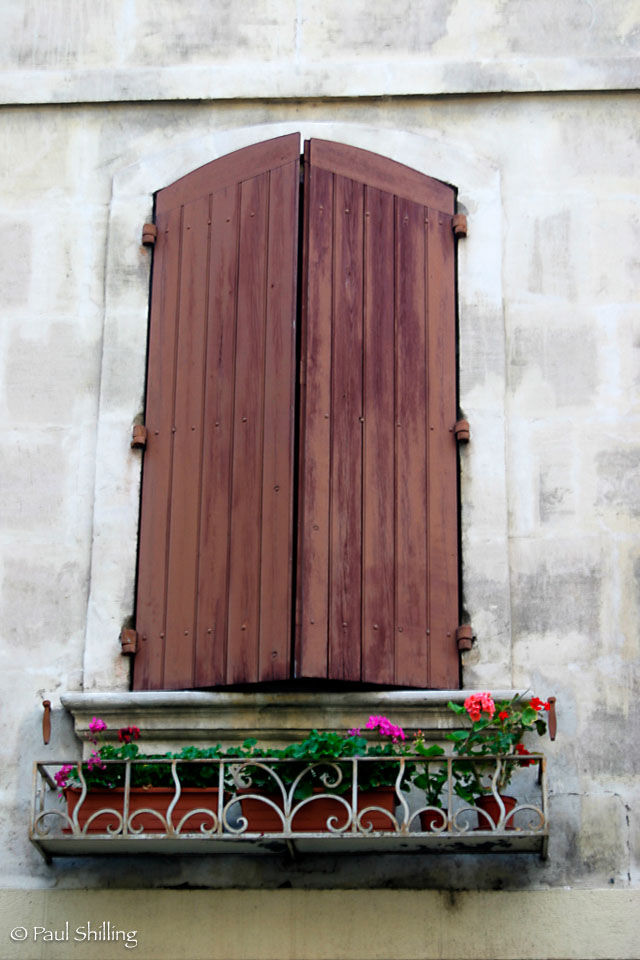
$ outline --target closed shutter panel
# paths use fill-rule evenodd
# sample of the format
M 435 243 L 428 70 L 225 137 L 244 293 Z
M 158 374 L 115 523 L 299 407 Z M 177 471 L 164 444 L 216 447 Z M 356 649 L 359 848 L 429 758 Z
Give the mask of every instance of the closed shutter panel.
M 455 631 L 458 621 L 457 455 L 453 430 L 456 417 L 455 358 L 454 189 L 377 155 L 343 145 L 311 140 L 305 146 L 305 209 L 303 270 L 302 369 L 296 661 L 296 676 L 450 689 L 460 683 Z
M 158 193 L 156 203 L 157 242 L 154 254 L 146 408 L 148 438 L 143 474 L 136 624 L 139 640 L 134 673 L 134 689 L 174 689 L 287 678 L 290 671 L 290 655 L 296 283 L 300 139 L 296 134 L 249 147 L 204 166 Z

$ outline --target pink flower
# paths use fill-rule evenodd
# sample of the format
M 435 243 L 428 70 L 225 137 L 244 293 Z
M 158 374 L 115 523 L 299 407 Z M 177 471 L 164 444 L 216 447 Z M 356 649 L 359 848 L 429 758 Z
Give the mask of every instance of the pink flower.
M 98 733 L 103 731 L 107 729 L 107 725 L 103 720 L 99 718 L 93 717 L 89 724 L 89 730 L 93 733 Z
M 347 735 L 350 736 L 359 736 L 361 732 L 361 728 L 352 728 L 347 731 Z
M 67 788 L 68 776 L 74 768 L 72 764 L 65 764 L 55 773 L 54 778 L 58 787 L 62 790 Z
M 98 751 L 94 750 L 88 759 L 87 764 L 88 770 L 92 771 L 94 767 L 97 767 L 98 769 L 105 770 L 106 766 L 102 761 L 100 755 Z
M 390 736 L 395 743 L 406 738 L 403 730 L 400 726 L 394 724 L 387 718 L 383 716 L 378 716 L 372 715 L 367 722 L 366 729 L 374 729 L 378 728 L 382 736 Z
M 480 720 L 482 712 L 486 712 L 491 720 L 495 712 L 495 704 L 489 692 L 478 693 L 473 694 L 466 699 L 464 703 L 464 707 L 473 723 Z

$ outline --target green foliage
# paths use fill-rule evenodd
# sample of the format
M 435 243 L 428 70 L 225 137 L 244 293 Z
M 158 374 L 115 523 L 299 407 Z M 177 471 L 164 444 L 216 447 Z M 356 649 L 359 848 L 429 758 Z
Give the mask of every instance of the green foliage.
M 446 763 L 440 764 L 427 763 L 417 766 L 412 781 L 413 785 L 425 793 L 426 805 L 441 808 L 441 793 L 448 776 Z M 443 748 L 436 744 L 426 747 L 423 739 L 420 735 L 414 743 L 414 748 L 417 754 L 427 759 L 443 756 L 444 752 Z
M 238 772 L 242 780 L 250 780 L 251 789 L 280 790 L 273 775 L 265 768 L 247 761 L 254 760 L 264 760 L 266 765 L 272 760 L 284 761 L 273 764 L 272 768 L 287 789 L 295 785 L 294 798 L 298 800 L 310 797 L 317 787 L 328 793 L 345 794 L 353 788 L 353 764 L 345 762 L 345 758 L 354 757 L 364 758 L 404 756 L 407 752 L 405 748 L 394 743 L 371 744 L 360 734 L 342 735 L 334 731 L 324 732 L 313 730 L 304 740 L 279 748 L 263 749 L 253 746 L 245 752 L 243 758 L 246 762 Z M 362 790 L 395 785 L 399 771 L 399 765 L 387 762 L 377 763 L 373 759 L 358 764 L 358 788 Z M 407 765 L 401 784 L 402 789 L 409 790 L 410 765 Z
M 282 748 L 260 748 L 254 738 L 246 739 L 241 746 L 222 749 L 220 745 L 208 748 L 188 746 L 175 753 L 141 754 L 137 743 L 103 744 L 90 759 L 80 764 L 88 789 L 123 787 L 125 782 L 125 764 L 105 761 L 144 761 L 131 764 L 131 787 L 174 787 L 171 760 L 177 758 L 177 775 L 182 787 L 215 787 L 219 785 L 219 765 L 187 761 L 201 761 L 209 759 L 235 761 L 225 765 L 225 785 L 230 791 L 246 785 L 252 789 L 280 792 L 272 770 L 288 789 L 298 780 L 294 795 L 297 800 L 307 798 L 318 787 L 329 793 L 344 794 L 352 789 L 353 767 L 345 758 L 353 757 L 366 758 L 404 756 L 407 752 L 405 748 L 394 743 L 370 744 L 364 736 L 314 731 L 302 741 L 290 744 Z M 400 765 L 392 763 L 376 763 L 374 759 L 358 764 L 358 785 L 361 790 L 396 784 Z M 68 786 L 79 787 L 81 783 L 76 765 L 68 774 L 66 780 Z M 408 791 L 411 767 L 408 763 L 401 786 Z M 279 761 L 269 767 L 270 760 Z

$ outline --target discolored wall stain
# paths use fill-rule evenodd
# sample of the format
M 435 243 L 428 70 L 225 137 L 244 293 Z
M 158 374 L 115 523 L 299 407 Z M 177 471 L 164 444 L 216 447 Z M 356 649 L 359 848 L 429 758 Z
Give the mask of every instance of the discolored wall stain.
M 533 239 L 529 270 L 528 286 L 529 292 L 571 300 L 576 300 L 575 262 L 571 249 L 571 211 L 561 210 L 554 214 L 536 219 L 533 228 Z
M 330 56 L 340 54 L 360 52 L 381 55 L 428 52 L 447 34 L 447 20 L 455 4 L 453 0 L 441 0 L 436 4 L 417 4 L 410 0 L 401 0 L 392 5 L 372 4 L 370 0 L 352 0 L 347 4 L 339 0 L 326 0 L 309 11 L 305 19 L 304 36 L 314 55 Z
M 4 306 L 22 306 L 28 303 L 30 284 L 32 245 L 32 229 L 29 224 L 8 220 L 0 224 L 0 247 L 3 251 L 3 255 L 0 259 L 0 288 L 2 292 L 2 301 Z
M 596 457 L 596 467 L 598 479 L 598 490 L 596 503 L 601 506 L 612 507 L 622 514 L 634 517 L 640 516 L 640 447 L 631 447 L 624 449 L 619 448 L 600 451 Z
M 41 652 L 52 631 L 52 626 L 64 621 L 64 636 L 68 638 L 73 634 L 82 637 L 88 585 L 88 580 L 82 563 L 72 560 L 57 564 L 38 562 L 9 554 L 5 560 L 2 587 L 0 597 L 4 638 L 27 648 Z
M 577 632 L 587 635 L 597 633 L 599 629 L 600 608 L 602 591 L 602 572 L 596 567 L 566 570 L 554 572 L 544 565 L 536 572 L 516 575 L 512 592 L 512 620 L 514 633 Z
M 509 383 L 514 392 L 521 385 L 524 376 L 537 368 L 539 379 L 552 386 L 557 406 L 590 405 L 598 385 L 597 346 L 593 330 L 586 324 L 574 324 L 570 327 L 563 327 L 563 318 L 552 306 L 546 308 L 538 325 L 528 324 L 516 327 L 510 339 L 509 354 Z
M 74 411 L 83 397 L 93 411 L 95 407 L 95 388 L 98 381 L 99 341 L 85 338 L 81 322 L 57 322 L 45 325 L 39 336 L 36 330 L 30 330 L 31 336 L 25 336 L 19 327 L 14 328 L 5 357 L 4 400 L 12 424 L 67 424 L 74 419 Z

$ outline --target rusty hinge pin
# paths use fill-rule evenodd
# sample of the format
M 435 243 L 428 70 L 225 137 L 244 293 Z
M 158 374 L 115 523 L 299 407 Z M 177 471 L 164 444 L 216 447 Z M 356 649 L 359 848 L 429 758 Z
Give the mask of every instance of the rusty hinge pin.
M 124 655 L 134 655 L 137 651 L 138 634 L 136 630 L 128 628 L 123 628 L 120 635 L 121 649 L 121 653 Z
M 463 214 L 455 214 L 452 219 L 452 228 L 455 238 L 467 237 L 467 217 Z
M 466 651 L 472 649 L 473 633 L 473 629 L 471 624 L 460 624 L 456 630 L 456 639 L 459 651 Z
M 49 745 L 51 734 L 51 700 L 43 700 L 42 704 L 44 711 L 42 723 L 43 741 L 45 745 Z
M 148 246 L 152 246 L 155 244 L 157 236 L 157 229 L 155 225 L 151 223 L 145 223 L 142 230 L 142 244 Z
M 143 425 L 134 425 L 132 432 L 131 448 L 145 448 L 147 441 L 147 428 Z
M 468 442 L 470 438 L 470 426 L 467 420 L 462 419 L 457 421 L 453 428 L 454 436 L 458 442 Z

